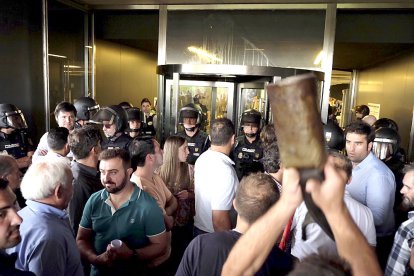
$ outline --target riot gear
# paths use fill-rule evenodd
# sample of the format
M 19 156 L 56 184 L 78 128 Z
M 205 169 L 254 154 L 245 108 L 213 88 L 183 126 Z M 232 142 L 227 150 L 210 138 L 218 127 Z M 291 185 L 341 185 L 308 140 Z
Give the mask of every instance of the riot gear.
M 0 104 L 0 128 L 11 128 L 20 130 L 21 129 L 27 129 L 27 124 L 23 114 L 22 111 L 15 106 L 11 104 Z
M 118 105 L 124 109 L 125 110 L 127 110 L 133 107 L 134 106 L 130 103 L 126 101 L 119 103 Z
M 101 109 L 93 116 L 92 121 L 92 122 L 100 124 L 103 124 L 104 120 L 110 122 L 107 124 L 115 124 L 116 128 L 116 133 L 121 132 L 125 129 L 126 123 L 126 115 L 124 110 L 120 106 L 116 105 L 110 105 L 112 106 L 105 107 Z
M 175 135 L 182 137 L 186 140 L 188 144 L 188 148 L 190 153 L 188 154 L 187 161 L 188 164 L 194 165 L 198 157 L 210 147 L 210 140 L 208 136 L 208 134 L 201 130 L 200 131 L 199 129 L 195 135 L 191 137 L 186 134 L 185 131 L 179 132 Z
M 328 149 L 333 150 L 341 151 L 344 149 L 345 145 L 345 140 L 344 131 L 336 124 L 333 121 L 329 120 L 326 125 L 323 125 L 324 139 L 325 137 L 326 146 Z
M 397 124 L 394 120 L 387 118 L 380 118 L 372 125 L 374 128 L 376 130 L 383 127 L 388 128 L 390 128 L 398 132 L 399 129 Z
M 81 97 L 76 100 L 74 104 L 75 108 L 76 108 L 77 114 L 76 113 L 77 120 L 81 120 L 90 121 L 93 116 L 99 111 L 100 107 L 98 103 L 93 99 L 89 97 Z
M 262 120 L 261 113 L 253 109 L 249 109 L 247 110 L 246 110 L 242 113 L 240 123 L 241 129 L 246 124 L 250 123 L 251 124 L 256 124 L 258 128 L 258 131 L 255 133 L 248 133 L 244 132 L 245 135 L 250 138 L 254 138 L 258 133 L 261 128 L 261 124 Z
M 398 152 L 400 145 L 401 139 L 397 131 L 391 128 L 385 127 L 381 127 L 375 131 L 375 138 L 373 144 L 373 151 L 376 156 L 381 160 L 385 160 L 394 155 Z
M 256 139 L 252 142 L 249 142 L 244 135 L 238 137 L 232 153 L 232 158 L 235 163 L 235 170 L 240 181 L 243 177 L 253 172 L 263 172 L 264 170 L 262 162 L 263 154 L 263 145 L 260 139 Z
M 128 125 L 126 129 L 126 132 L 129 132 L 131 137 L 134 137 L 140 132 L 141 128 L 141 121 L 142 115 L 140 109 L 135 107 L 132 107 L 126 110 L 127 116 Z M 134 121 L 139 122 L 134 124 L 130 121 Z M 133 125 L 131 128 L 131 124 Z
M 369 107 L 365 105 L 359 105 L 355 107 L 355 113 L 358 113 L 362 115 L 360 116 L 356 115 L 358 119 L 361 119 L 366 116 L 369 115 L 370 111 Z
M 196 122 L 195 126 L 190 128 L 184 128 L 188 131 L 194 132 L 195 128 L 200 127 L 202 120 L 203 115 L 202 111 L 200 107 L 192 103 L 186 105 L 180 109 L 179 118 L 179 123 L 180 125 L 184 125 L 184 118 L 193 118 L 197 119 Z

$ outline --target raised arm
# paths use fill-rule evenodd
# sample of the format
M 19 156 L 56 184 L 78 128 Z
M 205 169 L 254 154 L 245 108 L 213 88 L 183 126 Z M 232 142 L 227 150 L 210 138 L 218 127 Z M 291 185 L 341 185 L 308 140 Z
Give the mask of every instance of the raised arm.
M 293 169 L 286 169 L 284 173 L 283 182 L 283 189 L 280 200 L 264 215 L 255 222 L 244 235 L 240 238 L 231 251 L 227 260 L 223 267 L 222 275 L 252 275 L 260 269 L 283 230 L 285 225 L 293 214 L 297 206 L 302 202 L 302 198 L 299 183 L 299 175 L 297 171 Z
M 351 266 L 354 275 L 371 275 L 373 276 L 382 274 L 375 254 L 363 235 L 356 225 L 351 217 L 343 200 L 345 180 L 337 173 L 332 165 L 328 163 L 325 167 L 325 180 L 322 184 L 315 180 L 309 180 L 306 187 L 307 191 L 310 192 L 314 201 L 323 211 L 333 232 L 335 239 L 339 255 L 347 261 Z

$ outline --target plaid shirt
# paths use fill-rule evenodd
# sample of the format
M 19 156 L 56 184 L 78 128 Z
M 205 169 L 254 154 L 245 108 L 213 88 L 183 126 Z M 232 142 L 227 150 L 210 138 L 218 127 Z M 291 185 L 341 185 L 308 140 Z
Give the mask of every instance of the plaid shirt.
M 411 269 L 409 268 L 409 264 L 411 253 L 411 249 L 413 244 L 414 238 L 414 210 L 408 213 L 409 219 L 403 223 L 401 225 L 395 235 L 394 242 L 391 252 L 388 259 L 387 265 L 384 276 L 393 275 L 407 275 Z

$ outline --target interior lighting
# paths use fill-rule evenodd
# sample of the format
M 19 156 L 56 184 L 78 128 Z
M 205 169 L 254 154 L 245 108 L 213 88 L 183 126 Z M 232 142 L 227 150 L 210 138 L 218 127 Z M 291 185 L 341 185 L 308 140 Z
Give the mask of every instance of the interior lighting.
M 222 62 L 222 59 L 218 58 L 217 56 L 207 51 L 197 47 L 193 46 L 189 46 L 187 49 L 191 52 L 194 53 L 200 57 L 203 58 L 211 60 L 211 61 Z
M 322 51 L 324 50 L 321 50 L 316 57 L 313 63 L 315 65 L 320 65 L 322 61 L 324 52 Z

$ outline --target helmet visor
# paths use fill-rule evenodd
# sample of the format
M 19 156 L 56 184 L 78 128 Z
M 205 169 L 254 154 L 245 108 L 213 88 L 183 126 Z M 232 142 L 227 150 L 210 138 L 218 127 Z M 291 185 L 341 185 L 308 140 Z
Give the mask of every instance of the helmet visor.
M 100 110 L 100 106 L 98 105 L 94 105 L 96 106 L 88 107 L 89 117 L 89 118 L 93 118 L 94 115 Z
M 91 120 L 92 124 L 93 123 L 103 124 L 104 121 L 107 121 L 107 124 L 113 124 L 115 119 L 115 114 L 114 114 L 107 109 L 100 109 L 100 110 L 95 113 L 97 114 L 94 114 Z
M 373 146 L 373 151 L 376 156 L 381 160 L 382 160 L 386 159 L 394 154 L 393 147 L 394 146 L 390 143 L 384 142 L 380 142 L 374 141 Z
M 9 127 L 16 129 L 24 129 L 28 128 L 24 117 L 21 111 L 19 109 L 18 111 L 6 112 L 7 123 Z

